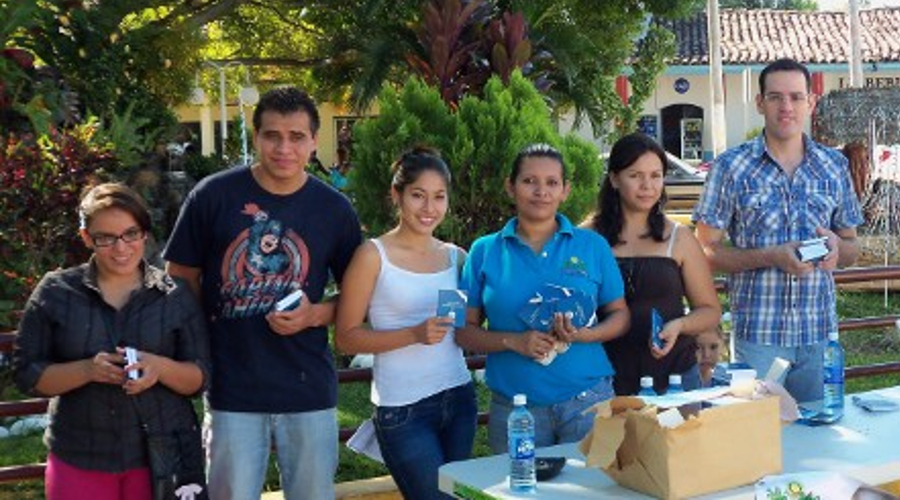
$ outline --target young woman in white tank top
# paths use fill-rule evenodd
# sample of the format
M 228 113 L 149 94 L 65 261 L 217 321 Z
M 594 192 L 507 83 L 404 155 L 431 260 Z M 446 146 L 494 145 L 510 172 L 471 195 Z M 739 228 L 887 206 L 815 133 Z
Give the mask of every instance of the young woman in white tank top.
M 444 463 L 469 457 L 474 439 L 477 411 L 474 388 L 461 350 L 455 342 L 452 317 L 437 317 L 438 291 L 444 289 L 457 290 L 458 274 L 467 254 L 456 246 L 436 239 L 432 234 L 446 215 L 449 199 L 450 171 L 435 151 L 419 148 L 406 153 L 395 163 L 391 197 L 398 214 L 398 225 L 378 238 L 369 241 L 360 247 L 345 274 L 337 316 L 335 341 L 338 349 L 346 354 L 375 353 L 371 400 L 376 406 L 374 422 L 382 457 L 404 497 L 418 499 L 447 498 L 437 488 L 437 468 Z

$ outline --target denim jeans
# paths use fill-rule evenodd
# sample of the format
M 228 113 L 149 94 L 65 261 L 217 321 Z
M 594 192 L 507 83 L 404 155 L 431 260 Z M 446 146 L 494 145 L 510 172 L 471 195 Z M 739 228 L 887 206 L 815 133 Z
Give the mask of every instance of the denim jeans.
M 599 402 L 611 399 L 614 395 L 612 384 L 612 377 L 602 377 L 600 382 L 567 401 L 545 406 L 527 405 L 535 420 L 535 447 L 543 447 L 563 443 L 580 441 L 592 428 L 594 421 L 594 412 L 583 414 L 583 410 Z M 491 450 L 498 454 L 507 452 L 507 420 L 513 407 L 512 400 L 492 391 L 488 428 L 488 439 Z
M 206 413 L 206 425 L 208 433 L 208 475 L 210 498 L 217 500 L 248 500 L 260 498 L 266 473 L 272 440 L 274 438 L 284 498 L 288 500 L 316 500 L 334 498 L 334 480 L 338 459 L 338 436 L 336 409 L 282 414 L 247 413 L 211 410 Z
M 762 345 L 737 338 L 735 342 L 735 356 L 738 361 L 742 361 L 748 364 L 757 371 L 758 378 L 764 378 L 776 356 L 780 357 L 791 363 L 784 382 L 785 389 L 800 403 L 816 401 L 823 399 L 823 387 L 824 371 L 823 362 L 824 348 L 827 342 L 795 347 L 785 347 L 770 345 Z
M 438 491 L 438 467 L 448 462 L 470 458 L 476 429 L 477 407 L 474 384 L 470 382 L 438 393 L 411 404 L 397 407 L 376 407 L 374 420 L 376 432 L 383 459 L 404 498 L 421 500 L 453 498 Z

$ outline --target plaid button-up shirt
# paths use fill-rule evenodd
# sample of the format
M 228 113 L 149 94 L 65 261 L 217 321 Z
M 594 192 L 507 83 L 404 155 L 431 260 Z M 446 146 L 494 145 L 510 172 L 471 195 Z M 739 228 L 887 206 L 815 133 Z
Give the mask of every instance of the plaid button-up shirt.
M 163 355 L 175 360 L 196 362 L 207 378 L 210 360 L 205 318 L 192 292 L 184 282 L 176 282 L 159 269 L 144 263 L 143 287 L 134 293 L 124 307 L 116 311 L 104 301 L 99 291 L 96 268 L 93 262 L 46 274 L 29 298 L 19 329 L 14 355 L 15 381 L 22 392 L 40 396 L 34 388 L 47 367 L 53 364 L 89 359 L 100 351 L 111 352 L 118 346 L 132 346 L 140 350 Z M 44 437 L 49 450 L 66 463 L 83 469 L 118 472 L 146 465 L 146 448 L 144 434 L 133 402 L 120 386 L 92 382 L 51 399 L 49 408 L 50 424 Z M 139 395 L 143 421 L 153 432 L 190 428 L 197 422 L 191 400 L 158 383 Z
M 860 206 L 852 187 L 846 159 L 836 150 L 822 146 L 804 136 L 805 157 L 791 177 L 767 153 L 764 135 L 725 152 L 716 159 L 708 177 L 703 195 L 693 214 L 693 220 L 726 231 L 733 247 L 750 249 L 767 247 L 816 237 L 816 227 L 836 230 L 855 227 L 863 222 Z M 818 269 L 802 277 L 793 276 L 773 266 L 730 274 L 729 283 L 733 328 L 738 338 L 761 344 L 789 347 L 812 344 L 825 340 L 829 331 L 837 330 L 835 283 L 831 273 Z

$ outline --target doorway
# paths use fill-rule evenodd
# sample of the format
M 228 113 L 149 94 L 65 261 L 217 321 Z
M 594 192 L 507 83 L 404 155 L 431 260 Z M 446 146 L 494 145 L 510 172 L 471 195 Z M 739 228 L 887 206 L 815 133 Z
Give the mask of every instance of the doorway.
M 662 145 L 665 150 L 678 157 L 682 157 L 685 139 L 682 132 L 684 119 L 701 119 L 701 124 L 704 117 L 704 111 L 701 107 L 690 104 L 672 104 L 661 109 L 661 127 Z M 696 144 L 697 138 L 695 137 L 688 138 L 691 147 L 699 147 L 702 153 L 702 128 L 701 130 L 700 144 Z

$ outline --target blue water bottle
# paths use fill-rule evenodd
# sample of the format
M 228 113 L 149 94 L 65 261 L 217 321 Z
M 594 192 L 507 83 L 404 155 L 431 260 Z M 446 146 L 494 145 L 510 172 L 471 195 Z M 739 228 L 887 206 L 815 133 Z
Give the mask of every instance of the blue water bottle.
M 682 384 L 682 378 L 680 374 L 669 374 L 669 381 L 667 393 L 668 394 L 672 395 L 684 392 Z
M 535 435 L 535 420 L 526 407 L 527 399 L 525 394 L 516 394 L 513 399 L 514 407 L 508 418 L 508 451 L 510 459 L 510 465 L 509 486 L 511 491 L 515 493 L 532 493 L 536 490 L 535 447 L 534 443 Z
M 844 400 L 844 351 L 839 341 L 838 331 L 834 331 L 829 334 L 829 338 L 824 351 L 824 393 L 823 410 L 826 414 L 839 415 L 843 414 Z
M 638 396 L 657 396 L 657 394 L 653 388 L 654 379 L 650 376 L 643 376 L 640 380 L 640 384 L 641 388 L 639 392 L 638 391 Z

